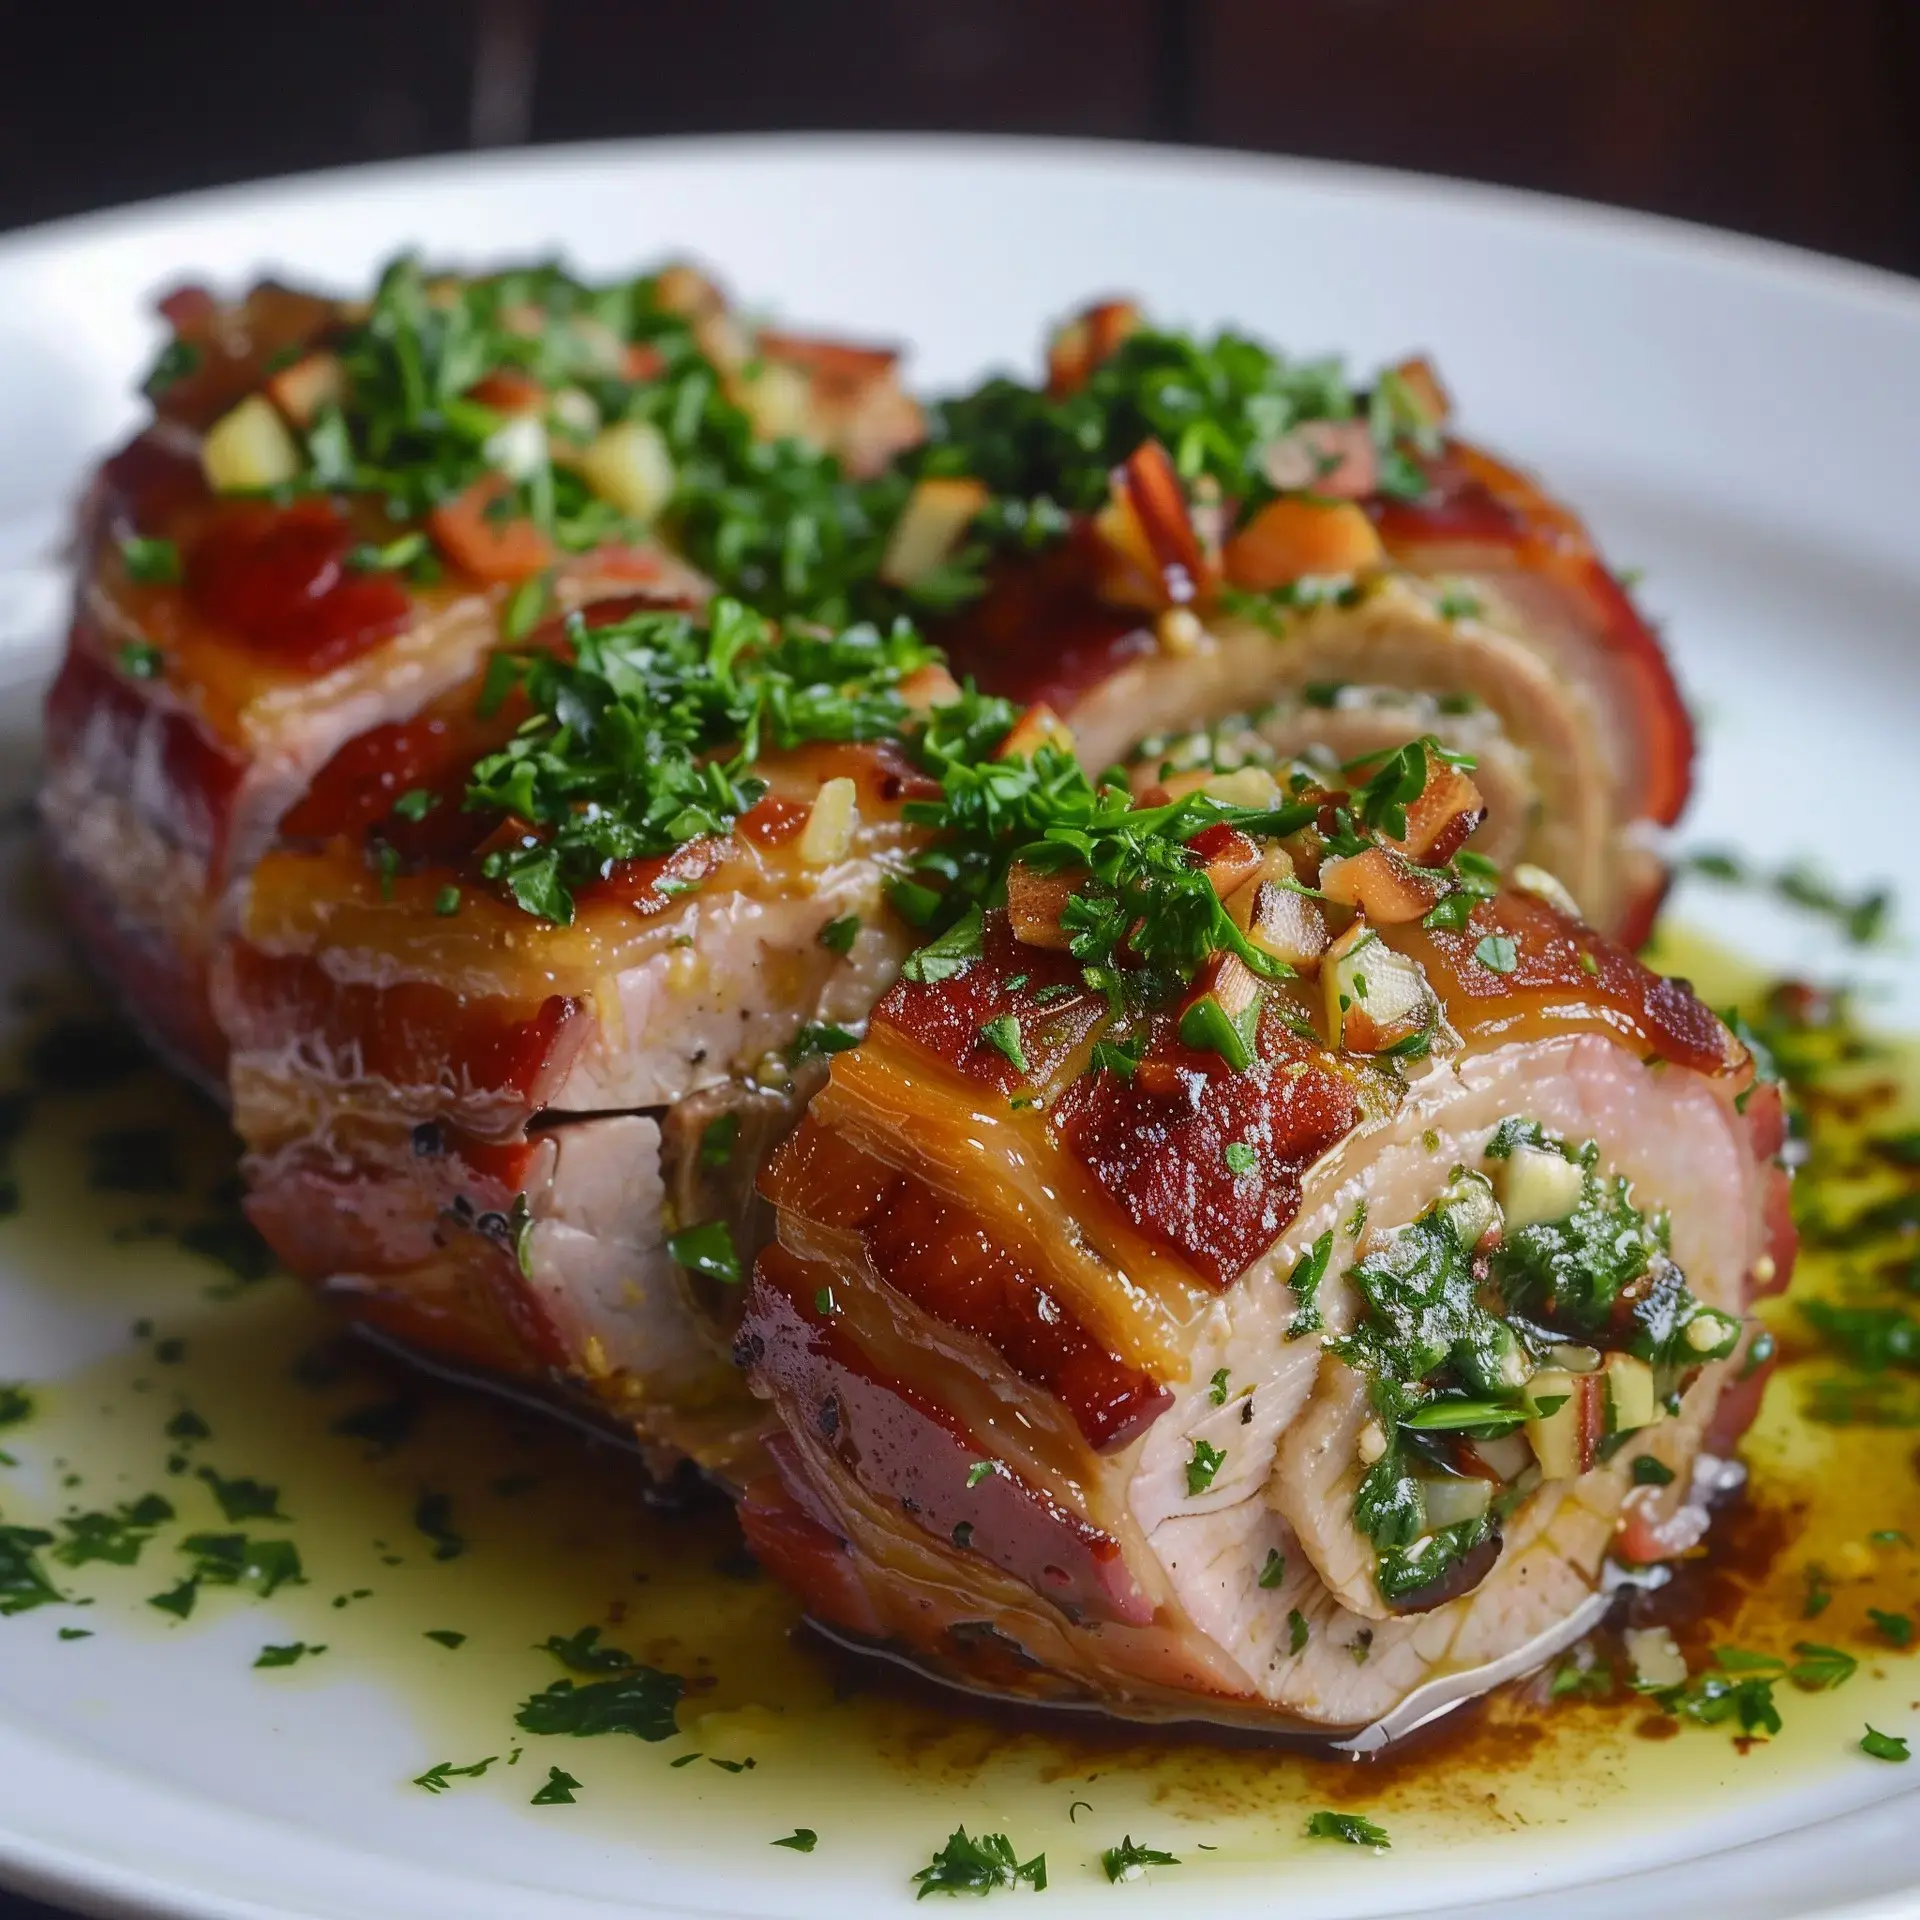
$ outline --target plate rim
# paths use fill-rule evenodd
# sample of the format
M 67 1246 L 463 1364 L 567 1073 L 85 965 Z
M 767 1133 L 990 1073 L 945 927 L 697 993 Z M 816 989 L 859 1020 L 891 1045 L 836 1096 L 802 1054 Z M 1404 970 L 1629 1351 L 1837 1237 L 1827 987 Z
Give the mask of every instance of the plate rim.
M 1067 172 L 1096 167 L 1152 173 L 1203 190 L 1207 182 L 1238 181 L 1299 194 L 1419 211 L 1422 206 L 1500 223 L 1515 237 L 1550 232 L 1648 259 L 1683 259 L 1698 270 L 1734 275 L 1887 317 L 1920 335 L 1920 278 L 1781 241 L 1563 195 L 1396 169 L 1216 147 L 1179 147 L 1141 141 L 1007 134 L 803 131 L 633 138 L 469 151 L 366 162 L 160 195 L 0 232 L 0 275 L 34 268 L 70 250 L 150 237 L 172 225 L 247 216 L 272 207 L 407 187 L 451 190 L 504 178 L 532 180 L 581 168 L 643 170 L 654 163 L 761 169 L 798 157 L 853 167 L 906 163 L 956 165 L 987 159 L 1011 167 Z M 297 1911 L 222 1892 L 198 1892 L 163 1872 L 145 1872 L 18 1832 L 0 1831 L 0 1883 L 104 1916 L 164 1916 L 166 1920 L 286 1920 Z M 1851 1920 L 1913 1911 L 1911 1889 L 1808 1910 Z M 592 1894 L 556 1889 L 548 1896 L 583 1914 L 603 1906 Z M 1793 1831 L 1832 1824 L 1830 1815 Z M 134 1775 L 136 1786 L 163 1784 Z
M 1381 165 L 1212 145 L 1181 145 L 1126 138 L 930 131 L 798 130 L 628 137 L 453 151 L 289 172 L 135 199 L 0 231 L 0 272 L 72 245 L 134 237 L 174 222 L 244 212 L 261 204 L 408 185 L 448 187 L 477 176 L 558 174 L 574 167 L 645 163 L 774 164 L 784 157 L 847 162 L 998 160 L 1046 168 L 1105 166 L 1287 186 L 1304 191 L 1433 206 L 1500 220 L 1508 225 L 1579 229 L 1594 239 L 1697 262 L 1703 251 L 1719 268 L 1770 278 L 1888 312 L 1920 327 L 1920 275 L 1846 258 L 1798 243 L 1564 193 Z

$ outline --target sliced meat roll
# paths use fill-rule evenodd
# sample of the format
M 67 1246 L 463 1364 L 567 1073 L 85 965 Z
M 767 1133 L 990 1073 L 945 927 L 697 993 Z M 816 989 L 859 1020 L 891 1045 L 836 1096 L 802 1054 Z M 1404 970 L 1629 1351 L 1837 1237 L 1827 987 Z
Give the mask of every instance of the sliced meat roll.
M 205 975 L 229 890 L 248 876 L 284 808 L 343 741 L 410 715 L 465 676 L 506 623 L 642 588 L 675 596 L 705 592 L 707 574 L 675 553 L 719 561 L 711 497 L 750 466 L 875 465 L 918 430 L 918 411 L 896 383 L 892 354 L 746 331 L 702 278 L 682 268 L 608 287 L 587 287 L 549 268 L 465 281 L 427 278 L 407 259 L 386 270 L 371 302 L 339 302 L 266 284 L 232 307 L 190 288 L 162 302 L 175 333 L 148 382 L 153 421 L 99 471 L 79 514 L 79 587 L 66 662 L 49 697 L 44 819 L 68 906 L 96 961 L 149 1034 L 208 1085 L 218 1088 L 224 1044 L 209 1011 Z M 770 464 L 756 433 L 785 449 Z
M 1608 1558 L 1659 1560 L 1698 1542 L 1716 1462 L 1754 1406 L 1746 1302 L 1791 1265 L 1777 1096 L 1727 1029 L 1691 995 L 1537 894 L 1497 885 L 1459 841 L 1483 809 L 1467 773 L 1428 743 L 1397 753 L 1352 792 L 1322 790 L 1299 770 L 1262 798 L 1241 779 L 1153 807 L 1092 806 L 1041 749 L 1030 785 L 1001 788 L 1006 899 L 913 958 L 762 1179 L 779 1231 L 755 1270 L 740 1355 L 780 1418 L 773 1472 L 750 1489 L 742 1511 L 753 1547 L 830 1629 L 964 1683 L 1022 1697 L 1375 1741 L 1538 1660 L 1595 1621 Z
M 729 1360 L 743 1265 L 764 1233 L 751 1186 L 755 1170 L 894 973 L 911 936 L 886 899 L 925 831 L 902 823 L 903 806 L 932 788 L 895 744 L 916 700 L 952 687 L 910 634 L 788 637 L 722 599 L 711 617 L 604 604 L 508 653 L 409 722 L 381 727 L 344 745 L 285 817 L 216 963 L 214 1004 L 229 1042 L 234 1117 L 246 1147 L 247 1211 L 283 1259 L 363 1317 L 438 1357 L 589 1398 L 665 1451 L 732 1475 L 764 1419 Z
M 1047 702 L 1068 718 L 1089 766 L 1135 761 L 1144 775 L 1272 762 L 1315 748 L 1337 763 L 1429 734 L 1476 757 L 1489 812 L 1482 850 L 1555 873 L 1596 925 L 1633 943 L 1646 933 L 1663 881 L 1650 833 L 1676 819 L 1689 789 L 1693 733 L 1660 644 L 1573 514 L 1514 469 L 1450 434 L 1448 398 L 1424 362 L 1408 363 L 1358 391 L 1329 362 L 1293 363 L 1232 334 L 1207 342 L 1146 328 L 1132 309 L 1108 305 L 1080 318 L 1056 338 L 1043 391 L 1002 378 L 939 409 L 888 558 L 893 577 L 935 600 L 984 575 L 987 590 L 938 629 L 959 671 L 1016 700 Z

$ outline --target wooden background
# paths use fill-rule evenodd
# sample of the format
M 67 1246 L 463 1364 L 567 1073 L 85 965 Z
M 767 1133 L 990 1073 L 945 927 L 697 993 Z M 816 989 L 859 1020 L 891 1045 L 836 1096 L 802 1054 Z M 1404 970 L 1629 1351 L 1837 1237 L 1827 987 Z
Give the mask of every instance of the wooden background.
M 1703 220 L 1893 267 L 1920 271 L 1920 0 L 677 0 L 202 0 L 128 7 L 0 0 L 0 229 L 154 194 L 309 168 L 486 145 L 704 131 L 799 129 L 938 129 L 1052 133 L 1199 143 L 1354 160 L 1545 189 Z M 60 1920 L 50 1909 L 0 1894 L 0 1920 Z
M 1920 269 L 1920 0 L 678 0 L 205 0 L 139 7 L 0 0 L 0 228 L 186 187 L 359 160 L 520 141 L 735 129 L 912 128 L 1029 131 L 1195 142 L 1351 159 L 1544 188 L 1758 232 L 1908 270 Z

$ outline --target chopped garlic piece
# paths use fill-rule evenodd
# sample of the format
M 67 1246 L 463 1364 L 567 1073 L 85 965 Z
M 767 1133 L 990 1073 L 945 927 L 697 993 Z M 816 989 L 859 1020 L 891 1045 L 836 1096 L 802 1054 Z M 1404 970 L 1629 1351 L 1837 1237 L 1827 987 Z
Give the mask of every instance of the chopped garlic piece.
M 208 483 L 217 492 L 251 491 L 283 484 L 297 477 L 302 461 L 290 432 L 270 401 L 257 393 L 242 401 L 209 429 L 201 446 L 201 461 Z
M 668 505 L 678 480 L 668 445 L 659 429 L 649 422 L 621 421 L 599 433 L 580 456 L 579 471 L 597 495 L 634 519 L 649 523 Z
M 1688 1676 L 1687 1663 L 1670 1630 L 1664 1626 L 1646 1629 L 1628 1630 L 1622 1638 L 1637 1679 L 1645 1686 L 1661 1688 L 1683 1684 Z
M 515 480 L 528 480 L 548 463 L 548 443 L 545 429 L 539 418 L 532 414 L 520 414 L 507 421 L 484 442 L 481 452 L 489 466 Z
M 829 864 L 845 856 L 858 822 L 856 784 L 850 777 L 838 776 L 827 781 L 822 785 L 798 842 L 798 854 L 803 863 L 813 866 Z

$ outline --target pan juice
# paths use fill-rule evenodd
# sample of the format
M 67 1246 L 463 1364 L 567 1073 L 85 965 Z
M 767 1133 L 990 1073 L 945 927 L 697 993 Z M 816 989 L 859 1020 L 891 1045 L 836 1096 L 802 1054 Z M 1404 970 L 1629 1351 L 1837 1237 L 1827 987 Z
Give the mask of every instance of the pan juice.
M 1099 1856 L 1126 1837 L 1179 1858 L 1149 1874 L 1195 1891 L 1285 1859 L 1291 1888 L 1418 1868 L 1505 1862 L 1535 1886 L 1588 1871 L 1623 1834 L 1656 1835 L 1674 1856 L 1905 1787 L 1908 1774 L 1859 1750 L 1864 1730 L 1920 1735 L 1920 1678 L 1901 1636 L 1920 1638 L 1920 1375 L 1852 1364 L 1811 1330 L 1802 1301 L 1884 1305 L 1902 1290 L 1897 1203 L 1920 1184 L 1920 1047 L 1881 1041 L 1834 1061 L 1810 1087 L 1796 1207 L 1811 1231 L 1791 1293 L 1761 1307 L 1782 1359 L 1744 1453 L 1750 1474 L 1698 1556 L 1633 1605 L 1638 1625 L 1667 1625 L 1696 1673 L 1729 1648 L 1767 1685 L 1778 1734 L 1678 1717 L 1635 1689 L 1617 1632 L 1363 1763 L 1205 1735 L 1005 1715 L 839 1655 L 805 1632 L 797 1605 L 752 1564 L 723 1501 L 696 1492 L 665 1501 L 627 1448 L 399 1364 L 344 1333 L 326 1307 L 264 1263 L 235 1210 L 235 1147 L 220 1115 L 139 1055 L 89 1001 L 20 988 L 0 1227 L 0 1285 L 22 1309 L 25 1347 L 0 1356 L 0 1621 L 0 1674 L 50 1666 L 85 1697 L 107 1661 L 191 1662 L 329 1764 L 381 1783 L 425 1832 L 454 1794 L 590 1843 L 691 1860 L 758 1848 L 805 1887 L 878 1850 L 901 1889 L 955 1828 L 1008 1835 L 1020 1859 L 1045 1851 L 1053 1883 L 1105 1883 Z M 519 1725 L 530 1701 L 553 1698 L 648 1670 L 679 1679 L 635 1688 L 619 1729 L 586 1736 Z M 1763 1005 L 1765 984 L 1707 942 L 1667 934 L 1655 956 L 1718 1004 Z M 1391 1836 L 1389 1858 L 1305 1835 L 1316 1810 L 1363 1814 Z M 337 1751 L 335 1700 L 357 1689 L 397 1707 Z M 1842 1230 L 1875 1203 L 1896 1223 L 1884 1245 Z M 139 1710 L 116 1688 L 95 1721 Z

